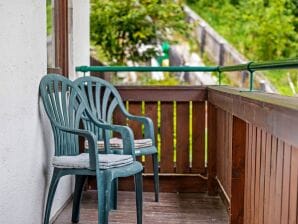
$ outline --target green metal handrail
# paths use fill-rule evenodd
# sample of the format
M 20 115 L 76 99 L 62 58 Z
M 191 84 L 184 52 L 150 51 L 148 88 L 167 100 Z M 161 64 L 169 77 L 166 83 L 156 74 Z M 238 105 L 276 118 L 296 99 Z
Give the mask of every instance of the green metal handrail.
M 161 66 L 157 66 L 153 67 L 149 66 L 78 66 L 80 67 L 76 67 L 76 71 L 83 72 L 128 72 L 132 71 L 141 72 L 181 72 L 186 71 L 193 72 L 197 71 L 202 72 L 209 72 L 218 71 L 218 66 L 211 67 L 205 66 L 194 67 L 186 66 L 164 66 L 166 67 Z
M 254 71 L 267 70 L 293 69 L 298 68 L 298 58 L 292 59 L 276 61 L 260 62 L 249 62 L 245 64 L 241 64 L 229 66 L 172 66 L 164 67 L 158 66 L 154 67 L 146 66 L 138 66 L 140 67 L 132 66 L 80 66 L 76 67 L 76 71 L 79 72 L 125 72 L 133 71 L 138 72 L 197 72 L 218 72 L 218 77 L 219 85 L 221 84 L 222 72 L 244 71 L 248 71 L 250 74 L 250 86 L 249 90 L 253 92 L 253 85 Z

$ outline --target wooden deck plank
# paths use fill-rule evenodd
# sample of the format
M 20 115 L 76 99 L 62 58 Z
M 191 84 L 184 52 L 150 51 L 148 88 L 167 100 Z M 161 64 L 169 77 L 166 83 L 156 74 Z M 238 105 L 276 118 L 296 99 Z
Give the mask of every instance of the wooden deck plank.
M 224 206 L 219 197 L 215 197 L 207 196 L 207 194 L 199 194 L 189 193 L 185 194 L 165 193 L 160 193 L 160 202 L 158 203 L 153 201 L 152 193 L 144 193 L 143 224 L 155 223 L 160 224 L 167 223 L 176 224 L 180 223 L 187 224 L 195 224 L 193 223 L 202 224 L 208 223 L 217 224 L 228 224 L 228 216 Z M 119 192 L 119 197 L 118 210 L 110 212 L 109 223 L 114 224 L 118 223 L 125 224 L 132 224 L 136 223 L 135 202 L 134 192 Z M 80 224 L 97 224 L 97 199 L 96 191 L 89 191 L 84 193 L 81 206 Z M 71 212 L 72 202 L 62 212 L 54 223 L 55 224 L 71 224 Z

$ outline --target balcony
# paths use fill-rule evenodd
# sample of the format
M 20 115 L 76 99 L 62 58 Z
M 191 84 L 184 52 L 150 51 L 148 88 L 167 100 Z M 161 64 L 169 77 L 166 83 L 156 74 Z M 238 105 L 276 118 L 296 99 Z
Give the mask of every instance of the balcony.
M 204 87 L 192 86 L 163 87 L 143 86 L 117 86 L 119 91 L 129 110 L 132 114 L 150 116 L 154 123 L 158 141 L 159 153 L 161 199 L 159 203 L 153 202 L 153 188 L 151 159 L 139 158 L 144 166 L 144 223 L 296 223 L 298 219 L 297 215 L 298 201 L 297 197 L 298 179 L 298 142 L 296 134 L 298 130 L 298 99 L 254 91 L 249 92 L 226 86 L 208 86 Z M 110 223 L 135 223 L 135 216 L 134 195 L 130 192 L 133 188 L 132 179 L 121 179 L 119 185 L 119 210 L 111 212 Z M 95 194 L 92 190 L 96 189 L 94 180 L 89 179 L 83 199 L 82 206 L 82 223 L 96 223 L 97 214 Z M 68 223 L 70 219 L 71 205 L 68 205 L 57 219 L 55 224 Z M 135 138 L 142 138 L 142 127 L 132 122 L 128 125 L 134 130 Z M 113 121 L 118 124 L 124 124 L 128 122 L 117 112 Z

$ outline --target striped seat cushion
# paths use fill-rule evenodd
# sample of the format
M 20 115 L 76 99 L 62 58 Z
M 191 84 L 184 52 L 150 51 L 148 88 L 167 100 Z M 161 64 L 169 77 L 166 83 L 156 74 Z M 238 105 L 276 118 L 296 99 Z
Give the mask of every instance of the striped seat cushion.
M 135 141 L 134 139 L 134 144 L 135 148 L 143 148 L 152 146 L 152 139 L 136 139 Z M 119 138 L 111 138 L 110 141 L 110 148 L 113 149 L 123 149 L 123 140 Z M 104 147 L 104 141 L 97 141 L 97 145 L 99 149 L 103 149 Z M 85 141 L 85 148 L 87 149 L 89 148 L 88 143 L 88 141 Z
M 90 167 L 89 158 L 89 153 L 84 153 L 74 156 L 54 156 L 52 161 L 52 165 L 55 167 L 60 168 L 88 168 Z M 100 169 L 107 169 L 125 166 L 130 164 L 133 163 L 133 157 L 130 155 L 105 154 L 104 154 L 99 154 L 98 158 L 99 166 Z

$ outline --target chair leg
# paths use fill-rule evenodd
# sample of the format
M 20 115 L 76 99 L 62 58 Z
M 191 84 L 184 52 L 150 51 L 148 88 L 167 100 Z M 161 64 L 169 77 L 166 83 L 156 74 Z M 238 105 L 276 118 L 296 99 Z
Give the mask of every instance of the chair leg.
M 79 222 L 80 210 L 80 204 L 82 196 L 83 186 L 84 188 L 85 181 L 87 177 L 86 175 L 76 175 L 75 178 L 75 187 L 73 201 L 72 219 L 73 224 L 74 223 L 78 223 Z
M 117 210 L 117 200 L 118 196 L 117 198 L 118 194 L 118 178 L 115 178 L 112 182 L 111 190 L 110 201 L 110 205 L 111 203 L 110 209 Z
M 158 154 L 156 153 L 152 155 L 153 164 L 154 180 L 154 184 L 155 198 L 155 202 L 158 202 L 159 200 L 159 183 L 158 166 Z
M 60 177 L 59 172 L 57 169 L 54 169 L 53 174 L 50 185 L 47 198 L 46 207 L 44 218 L 44 224 L 49 224 L 49 221 L 51 210 L 54 197 L 59 181 Z
M 98 203 L 98 224 L 107 224 L 108 222 L 109 205 L 110 191 L 109 189 L 112 188 L 107 186 L 111 186 L 111 182 L 110 181 L 108 185 L 107 182 L 105 174 L 98 175 L 97 173 L 97 185 Z
M 143 189 L 142 176 L 142 172 L 138 172 L 140 173 L 135 174 L 135 186 L 136 200 L 137 218 L 137 224 L 142 224 L 142 219 L 143 201 Z

